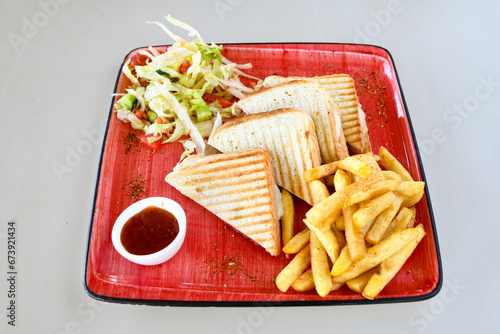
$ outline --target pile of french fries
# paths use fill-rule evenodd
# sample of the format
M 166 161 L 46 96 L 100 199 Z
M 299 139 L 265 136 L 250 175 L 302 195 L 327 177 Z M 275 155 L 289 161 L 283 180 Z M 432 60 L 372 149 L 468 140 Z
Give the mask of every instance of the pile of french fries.
M 289 193 L 283 191 L 284 214 L 282 218 L 282 230 L 283 250 L 288 256 L 295 254 L 292 260 L 276 277 L 276 285 L 283 293 L 291 287 L 297 291 L 308 291 L 314 289 L 323 297 L 345 285 L 368 299 L 374 299 L 395 276 L 426 234 L 421 224 L 415 227 L 415 205 L 424 195 L 425 182 L 414 181 L 410 174 L 387 149 L 381 147 L 377 156 L 371 153 L 350 156 L 340 161 L 320 166 L 305 172 L 304 177 L 313 190 L 315 204 L 306 214 L 304 222 L 307 227 L 293 236 L 294 216 L 293 201 Z M 321 182 L 323 178 L 334 186 L 335 192 L 330 195 L 325 183 Z

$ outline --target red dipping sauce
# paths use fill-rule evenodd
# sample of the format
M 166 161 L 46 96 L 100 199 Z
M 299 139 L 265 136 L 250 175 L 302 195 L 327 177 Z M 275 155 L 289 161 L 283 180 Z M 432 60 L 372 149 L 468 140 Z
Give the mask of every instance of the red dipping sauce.
M 161 250 L 169 245 L 179 233 L 179 225 L 174 215 L 166 210 L 154 206 L 150 206 L 130 218 L 124 225 L 120 235 L 120 239 L 123 246 L 129 253 L 136 255 L 145 255 L 152 254 Z

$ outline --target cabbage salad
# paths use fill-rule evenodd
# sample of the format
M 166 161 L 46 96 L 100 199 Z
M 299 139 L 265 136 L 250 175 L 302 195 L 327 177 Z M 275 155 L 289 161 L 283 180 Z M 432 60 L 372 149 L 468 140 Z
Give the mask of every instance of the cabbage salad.
M 183 144 L 185 150 L 180 160 L 191 153 L 204 154 L 206 138 L 221 125 L 224 119 L 234 117 L 232 106 L 234 102 L 248 94 L 260 89 L 263 81 L 245 73 L 241 70 L 252 68 L 252 64 L 235 64 L 221 55 L 223 45 L 206 44 L 194 28 L 168 15 L 166 18 L 169 23 L 188 31 L 188 36 L 197 38 L 189 42 L 174 34 L 164 25 L 158 22 L 148 22 L 159 26 L 176 42 L 164 53 L 160 53 L 152 47 L 138 52 L 148 58 L 145 65 L 130 66 L 130 58 L 126 60 L 121 72 L 133 83 L 114 105 L 117 116 L 121 121 L 130 123 L 134 130 L 142 130 L 144 134 L 138 138 L 154 149 L 158 149 L 162 144 L 179 141 Z M 253 88 L 244 85 L 240 80 L 239 76 L 245 76 L 257 81 Z

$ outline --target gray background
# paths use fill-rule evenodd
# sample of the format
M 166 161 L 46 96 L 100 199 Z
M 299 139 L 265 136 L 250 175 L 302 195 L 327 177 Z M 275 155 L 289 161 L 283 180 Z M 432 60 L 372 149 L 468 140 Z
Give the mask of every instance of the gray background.
M 226 0 L 192 1 L 2 1 L 0 13 L 0 102 L 0 272 L 7 272 L 7 220 L 16 219 L 18 244 L 17 327 L 8 326 L 5 315 L 0 316 L 0 333 L 104 333 L 161 332 L 270 333 L 288 331 L 297 333 L 382 331 L 386 333 L 500 332 L 498 241 L 500 227 L 495 207 L 500 198 L 498 194 L 500 99 L 500 6 L 498 1 L 273 1 Z M 397 67 L 421 152 L 433 205 L 443 261 L 444 283 L 441 293 L 427 301 L 399 304 L 355 306 L 252 308 L 150 307 L 101 303 L 89 298 L 83 288 L 83 270 L 87 235 L 100 149 L 99 141 L 85 146 L 87 133 L 102 133 L 102 124 L 107 115 L 116 76 L 122 59 L 130 50 L 140 46 L 167 44 L 172 42 L 159 28 L 147 24 L 146 20 L 161 20 L 167 13 L 196 27 L 207 42 L 361 42 L 383 46 L 391 52 Z M 55 173 L 54 164 L 64 164 L 70 151 L 86 149 L 64 174 Z M 0 274 L 0 309 L 6 314 L 8 285 Z

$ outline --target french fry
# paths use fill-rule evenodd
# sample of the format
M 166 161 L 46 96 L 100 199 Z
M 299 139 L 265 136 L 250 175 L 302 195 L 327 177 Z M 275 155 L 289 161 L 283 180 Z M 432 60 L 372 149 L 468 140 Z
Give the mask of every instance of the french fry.
M 362 228 L 371 221 L 378 215 L 387 208 L 395 201 L 396 197 L 393 192 L 388 192 L 384 194 L 374 198 L 369 201 L 365 204 L 353 214 L 353 222 L 358 228 Z
M 377 271 L 379 267 L 380 266 L 377 266 L 373 268 L 354 278 L 346 282 L 346 284 L 351 290 L 356 292 L 358 293 L 362 293 L 365 287 L 370 279 Z
M 410 228 L 391 235 L 386 239 L 375 245 L 367 249 L 367 253 L 365 257 L 358 261 L 352 263 L 345 273 L 339 276 L 334 276 L 333 282 L 346 282 L 351 279 L 356 277 L 379 264 L 396 253 L 419 235 L 417 228 Z
M 332 231 L 329 226 L 322 231 L 311 224 L 305 218 L 304 222 L 311 230 L 310 236 L 311 258 L 311 266 L 315 287 L 318 294 L 323 297 L 332 291 L 333 283 L 331 279 L 328 258 L 329 255 L 333 262 L 335 261 L 339 254 L 338 244 Z M 313 196 L 315 203 L 320 203 L 326 199 L 329 195 L 326 185 L 316 180 L 309 183 L 309 184 L 314 186 Z
M 309 291 L 315 288 L 314 280 L 312 272 L 312 269 L 309 269 L 303 273 L 292 283 L 291 287 L 295 290 L 301 292 Z
M 342 231 L 345 230 L 345 225 L 344 216 L 342 215 L 335 221 L 334 225 L 337 229 Z
M 414 181 L 406 168 L 391 154 L 381 146 L 378 155 L 371 153 L 350 156 L 339 161 L 313 168 L 303 173 L 312 192 L 314 205 L 305 215 L 304 223 L 307 227 L 292 238 L 294 209 L 290 194 L 284 190 L 283 203 L 285 213 L 282 219 L 282 230 L 283 250 L 285 254 L 296 254 L 292 261 L 276 276 L 276 283 L 279 289 L 284 292 L 291 286 L 297 291 L 308 291 L 314 289 L 322 297 L 344 285 L 370 299 L 374 299 L 400 269 L 425 234 L 421 226 L 414 227 L 416 214 L 415 205 L 425 194 L 425 182 Z M 334 186 L 335 192 L 330 195 L 327 186 Z
M 410 181 L 403 181 L 395 191 L 402 195 L 407 197 L 411 197 L 415 196 L 419 194 L 423 191 L 425 186 L 425 182 L 421 181 L 412 182 Z
M 335 192 L 326 199 L 320 203 L 315 205 L 306 213 L 306 217 L 310 223 L 315 226 L 319 226 L 326 220 L 335 222 L 336 219 L 340 216 L 344 201 L 345 201 L 344 196 L 342 196 L 342 191 Z
M 325 199 L 330 195 L 328 190 L 324 183 L 318 180 L 314 180 L 308 183 L 308 184 L 311 190 L 312 195 L 314 204 L 315 204 L 319 203 Z
M 414 196 L 410 197 L 405 197 L 401 205 L 405 207 L 411 207 L 417 204 L 422 198 L 424 194 L 424 191 L 421 191 L 421 192 Z
M 374 173 L 373 175 L 356 183 L 351 184 L 342 190 L 334 192 L 334 193 L 320 203 L 313 206 L 306 214 L 308 221 L 315 226 L 319 226 L 322 222 L 328 218 L 332 225 L 342 212 L 342 208 L 346 199 L 352 195 L 353 193 L 369 184 L 383 180 L 382 179 L 382 173 Z
M 277 276 L 275 282 L 279 290 L 285 293 L 292 284 L 304 271 L 311 263 L 311 248 L 307 244 L 290 262 Z
M 293 282 L 292 287 L 295 290 L 300 292 L 304 292 L 312 290 L 316 287 L 315 286 L 312 270 L 313 269 L 309 269 L 299 276 L 299 278 Z M 333 283 L 332 281 L 332 290 L 330 291 L 335 291 L 339 289 L 346 284 L 344 283 Z
M 299 276 L 299 278 L 293 282 L 292 287 L 295 290 L 300 292 L 304 292 L 312 290 L 316 287 L 315 286 L 312 270 L 313 269 L 309 269 Z M 332 290 L 330 291 L 335 291 L 339 289 L 346 284 L 344 283 L 333 283 L 332 281 Z
M 332 291 L 333 283 L 331 278 L 327 254 L 323 246 L 313 231 L 310 236 L 310 248 L 311 266 L 315 287 L 318 294 L 323 297 Z
M 337 227 L 332 226 L 331 228 L 334 234 L 339 245 L 339 249 L 340 249 L 344 248 L 347 243 L 345 238 L 345 234 L 336 228 Z
M 345 283 L 336 283 L 332 281 L 332 290 L 330 291 L 335 291 L 339 289 L 345 285 Z
M 421 224 L 414 228 L 418 231 L 418 236 L 394 254 L 381 263 L 379 271 L 372 276 L 363 290 L 363 296 L 368 299 L 374 299 L 393 278 L 411 255 L 426 233 Z
M 389 226 L 400 210 L 400 206 L 402 202 L 402 197 L 396 194 L 396 199 L 390 206 L 377 216 L 367 233 L 365 239 L 367 242 L 373 245 L 377 243 L 381 240 Z
M 334 175 L 332 174 L 330 175 L 328 175 L 324 177 L 324 181 L 325 185 L 329 187 L 333 187 L 334 185 Z
M 397 173 L 393 171 L 389 170 L 385 170 L 381 172 L 386 180 L 396 180 L 401 182 L 402 180 L 402 176 Z
M 340 161 L 336 161 L 331 163 L 321 165 L 311 169 L 305 171 L 303 176 L 305 181 L 308 182 L 315 180 L 318 180 L 324 177 L 335 173 L 338 168 Z
M 282 243 L 285 247 L 289 241 L 293 238 L 294 234 L 294 208 L 293 199 L 290 193 L 283 188 L 282 193 L 283 215 L 281 219 Z
M 351 156 L 340 160 L 338 167 L 339 168 L 352 173 L 361 177 L 362 178 L 366 178 L 373 174 L 373 170 L 370 166 L 370 165 L 365 162 L 355 158 Z
M 363 231 L 359 228 L 353 223 L 353 215 L 356 210 L 356 206 L 351 206 L 343 209 L 345 226 L 345 235 L 349 251 L 350 257 L 352 261 L 358 261 L 366 255 L 366 248 L 364 236 Z
M 331 273 L 332 276 L 339 276 L 343 274 L 349 268 L 352 263 L 352 259 L 351 259 L 349 251 L 348 246 L 346 246 L 342 248 L 342 249 L 339 256 L 333 266 Z
M 340 252 L 339 245 L 334 233 L 331 228 L 319 229 L 321 228 L 316 227 L 311 224 L 305 218 L 304 222 L 315 235 L 322 244 L 330 259 L 334 263 L 338 257 Z
M 414 181 L 410 174 L 404 166 L 385 148 L 382 145 L 379 150 L 379 155 L 381 159 L 381 163 L 383 167 L 387 169 L 395 172 L 401 175 L 403 181 Z
M 401 182 L 394 180 L 385 180 L 383 181 L 377 182 L 369 185 L 359 190 L 350 196 L 344 203 L 344 207 L 347 207 L 370 199 L 383 194 L 390 191 L 394 191 L 399 188 Z
M 344 170 L 340 169 L 335 172 L 333 183 L 334 182 L 335 191 L 340 191 L 344 189 L 349 185 L 351 184 L 351 180 L 349 175 Z
M 361 229 L 363 233 L 364 236 L 366 236 L 366 235 L 370 229 L 373 224 L 375 220 L 376 219 L 373 219 L 371 220 Z M 369 246 L 367 243 L 367 247 Z
M 371 167 L 373 171 L 377 171 L 381 172 L 381 169 L 376 160 L 380 160 L 380 157 L 370 152 L 371 153 L 369 153 L 354 155 L 352 157 L 366 163 Z
M 408 208 L 406 207 L 402 207 L 395 218 L 393 220 L 386 231 L 382 239 L 382 240 L 386 238 L 390 235 L 398 232 L 407 228 L 412 228 L 415 220 L 416 212 L 415 207 Z
M 289 254 L 293 254 L 297 253 L 302 249 L 309 243 L 310 237 L 310 232 L 309 228 L 305 228 L 300 232 L 295 235 L 282 249 L 284 253 Z
M 408 222 L 406 228 L 413 228 L 415 226 L 416 218 L 416 211 L 415 206 L 411 206 L 413 207 L 407 208 L 411 210 L 411 217 Z M 401 228 L 404 229 L 404 227 Z

